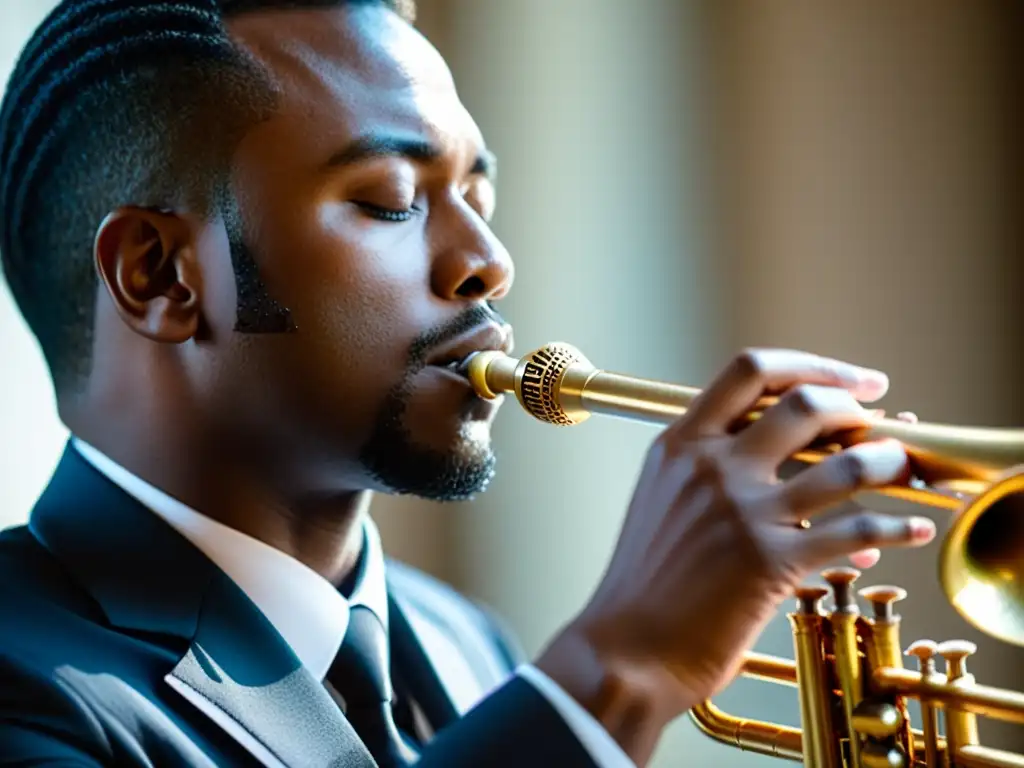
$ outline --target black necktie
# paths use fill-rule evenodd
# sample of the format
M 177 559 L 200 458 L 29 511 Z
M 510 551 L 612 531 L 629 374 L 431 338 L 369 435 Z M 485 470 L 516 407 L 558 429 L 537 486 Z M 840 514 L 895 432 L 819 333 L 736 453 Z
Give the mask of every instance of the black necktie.
M 377 616 L 365 606 L 354 606 L 351 610 L 349 622 L 344 641 L 327 675 L 327 679 L 344 700 L 346 717 L 381 768 L 398 768 L 411 765 L 416 761 L 417 755 L 404 740 L 394 721 L 392 712 L 393 694 L 389 670 L 389 651 L 387 633 Z

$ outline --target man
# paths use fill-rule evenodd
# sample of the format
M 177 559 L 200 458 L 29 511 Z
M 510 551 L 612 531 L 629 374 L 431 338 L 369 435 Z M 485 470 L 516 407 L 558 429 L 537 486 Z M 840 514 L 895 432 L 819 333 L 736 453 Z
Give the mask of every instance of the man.
M 935 534 L 930 523 L 858 512 L 805 527 L 800 522 L 864 489 L 902 478 L 907 457 L 891 442 L 858 446 L 782 483 L 775 472 L 785 458 L 820 435 L 867 423 L 861 402 L 883 395 L 883 374 L 795 352 L 768 350 L 740 354 L 686 416 L 655 440 L 611 561 L 591 599 L 530 665 L 489 613 L 418 572 L 385 560 L 367 511 L 372 491 L 412 494 L 436 500 L 466 499 L 484 490 L 495 469 L 489 433 L 495 406 L 476 398 L 454 367 L 474 351 L 510 348 L 510 330 L 494 308 L 512 285 L 512 261 L 486 225 L 495 207 L 494 163 L 436 51 L 410 26 L 407 7 L 382 0 L 224 1 L 65 0 L 36 31 L 11 78 L 0 115 L 0 241 L 7 280 L 51 367 L 61 417 L 75 437 L 26 525 L 4 533 L 0 545 L 0 764 L 16 765 L 523 766 L 625 766 L 646 764 L 664 726 L 732 680 L 741 656 L 800 579 L 828 561 L 878 547 L 922 545 Z M 733 425 L 766 392 L 783 395 L 758 423 L 736 434 Z

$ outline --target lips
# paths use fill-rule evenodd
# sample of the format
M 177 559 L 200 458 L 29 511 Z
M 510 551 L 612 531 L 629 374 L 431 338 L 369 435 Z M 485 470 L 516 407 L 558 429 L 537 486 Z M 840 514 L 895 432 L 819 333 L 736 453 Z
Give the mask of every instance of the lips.
M 464 360 L 474 353 L 485 351 L 500 351 L 509 355 L 513 347 L 512 329 L 510 325 L 503 326 L 493 323 L 487 323 L 460 337 L 446 347 L 436 350 L 426 361 L 428 365 L 446 368 L 456 372 Z

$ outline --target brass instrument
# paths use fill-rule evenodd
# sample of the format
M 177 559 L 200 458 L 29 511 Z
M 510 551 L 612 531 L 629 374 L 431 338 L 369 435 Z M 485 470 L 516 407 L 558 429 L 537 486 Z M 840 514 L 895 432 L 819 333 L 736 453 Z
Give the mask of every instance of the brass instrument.
M 728 715 L 707 700 L 689 713 L 707 736 L 737 748 L 801 762 L 808 768 L 896 768 L 918 766 L 929 768 L 1024 768 L 1024 756 L 980 745 L 977 716 L 1024 724 L 1024 694 L 978 684 L 966 668 L 966 660 L 977 648 L 966 641 L 916 641 L 904 653 L 917 659 L 918 671 L 904 669 L 895 603 L 907 596 L 899 587 L 879 586 L 861 589 L 858 594 L 873 606 L 870 618 L 860 613 L 854 592 L 857 570 L 837 567 L 822 574 L 830 589 L 808 585 L 797 590 L 797 609 L 788 616 L 794 637 L 794 661 L 751 652 L 746 657 L 742 675 L 797 687 L 802 728 L 795 728 Z M 856 442 L 890 436 L 905 444 L 913 477 L 906 483 L 877 490 L 884 495 L 958 513 L 940 548 L 939 577 L 946 598 L 966 621 L 984 633 L 1017 646 L 1024 645 L 1024 430 L 970 428 L 879 419 L 868 428 L 808 448 L 792 458 L 814 464 Z M 512 391 L 525 411 L 547 423 L 568 426 L 581 423 L 595 413 L 666 425 L 681 416 L 700 393 L 699 389 L 621 375 L 596 368 L 570 344 L 551 343 L 518 359 L 496 352 L 478 352 L 461 367 L 478 396 L 491 399 Z M 907 708 L 909 698 L 921 702 L 922 729 L 912 728 Z M 766 397 L 748 414 L 751 421 L 776 401 Z M 834 608 L 823 612 L 821 602 L 831 592 Z M 944 672 L 936 668 L 937 657 L 944 659 Z M 946 731 L 940 734 L 940 714 Z

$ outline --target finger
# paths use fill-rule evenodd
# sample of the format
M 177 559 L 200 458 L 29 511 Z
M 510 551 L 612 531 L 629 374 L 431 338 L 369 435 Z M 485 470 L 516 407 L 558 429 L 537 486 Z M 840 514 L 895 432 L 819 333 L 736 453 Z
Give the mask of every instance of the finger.
M 876 548 L 871 548 L 854 553 L 849 556 L 850 563 L 856 568 L 861 569 L 867 569 L 872 567 L 879 562 L 881 555 L 881 551 Z
M 831 456 L 787 481 L 779 490 L 781 502 L 796 515 L 800 517 L 808 516 L 846 500 L 856 493 L 887 485 L 905 477 L 908 471 L 908 459 L 904 446 L 898 441 L 890 439 L 861 443 Z
M 821 523 L 805 531 L 793 531 L 797 559 L 806 567 L 812 569 L 822 566 L 839 558 L 848 557 L 868 549 L 882 549 L 896 547 L 917 547 L 927 544 L 934 538 L 936 530 L 933 522 L 927 518 L 890 516 L 874 512 L 864 511 L 856 514 L 838 517 Z
M 918 423 L 918 418 L 915 413 L 909 412 L 900 412 L 896 417 L 897 420 L 902 421 L 908 423 Z
M 888 389 L 888 378 L 883 373 L 840 361 L 794 350 L 766 349 L 749 351 L 737 357 L 693 403 L 685 420 L 691 429 L 695 424 L 702 433 L 712 432 L 721 433 L 751 409 L 763 395 L 785 390 L 802 382 L 848 389 L 859 401 L 870 402 L 881 398 Z
M 844 429 L 851 429 L 868 425 L 871 416 L 848 390 L 809 384 L 801 384 L 787 392 L 777 404 L 767 409 L 760 418 L 735 438 L 733 448 L 736 453 L 773 469 L 795 453 L 805 448 L 817 438 Z

